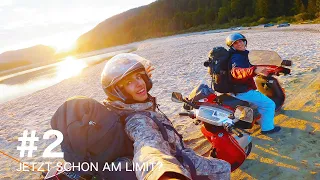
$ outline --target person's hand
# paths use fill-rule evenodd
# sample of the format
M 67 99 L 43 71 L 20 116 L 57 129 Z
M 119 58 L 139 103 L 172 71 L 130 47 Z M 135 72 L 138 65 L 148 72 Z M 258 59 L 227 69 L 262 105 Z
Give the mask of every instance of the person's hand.
M 146 72 L 150 79 L 152 76 L 152 72 L 155 68 L 153 66 L 149 66 L 147 67 L 146 68 Z

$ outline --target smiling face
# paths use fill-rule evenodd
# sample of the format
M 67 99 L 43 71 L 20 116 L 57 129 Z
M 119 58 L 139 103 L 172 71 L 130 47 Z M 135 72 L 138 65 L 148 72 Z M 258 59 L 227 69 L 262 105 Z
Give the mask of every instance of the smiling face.
M 245 51 L 246 49 L 246 45 L 244 41 L 242 40 L 238 40 L 234 42 L 232 46 L 237 50 L 240 51 Z
M 148 97 L 147 91 L 146 84 L 142 77 L 141 71 L 139 72 L 135 72 L 127 76 L 118 82 L 117 85 L 118 86 L 130 95 L 132 96 L 133 100 L 140 102 L 145 101 Z

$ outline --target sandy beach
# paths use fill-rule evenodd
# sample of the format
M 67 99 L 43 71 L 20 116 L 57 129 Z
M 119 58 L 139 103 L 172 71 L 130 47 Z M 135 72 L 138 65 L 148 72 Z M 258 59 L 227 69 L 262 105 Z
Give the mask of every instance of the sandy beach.
M 239 31 L 247 37 L 249 50 L 274 50 L 284 59 L 293 60 L 292 74 L 288 76 L 283 76 L 279 78 L 286 91 L 286 101 L 282 110 L 275 118 L 275 124 L 282 126 L 282 132 L 268 136 L 260 134 L 259 126 L 255 126 L 252 130 L 253 134 L 253 148 L 249 157 L 239 169 L 232 173 L 232 179 L 320 179 L 320 24 L 314 25 L 294 25 L 284 28 L 275 27 L 244 30 Z M 154 84 L 151 94 L 157 97 L 160 109 L 170 117 L 177 128 L 184 135 L 186 143 L 200 154 L 204 154 L 209 150 L 210 146 L 202 136 L 198 126 L 194 126 L 191 119 L 177 117 L 177 113 L 181 110 L 181 104 L 172 102 L 170 96 L 173 91 L 178 91 L 187 96 L 207 72 L 202 63 L 207 59 L 208 52 L 215 46 L 225 46 L 225 38 L 231 32 L 222 32 L 220 33 L 197 33 L 167 37 L 135 43 L 137 50 L 133 52 L 150 60 L 155 68 L 152 79 Z M 100 85 L 100 76 L 105 62 L 86 68 L 81 75 L 63 81 L 53 86 L 26 96 L 10 101 L 0 105 L 0 149 L 15 157 L 19 158 L 19 152 L 16 148 L 22 143 L 18 141 L 24 130 L 36 130 L 39 141 L 35 143 L 38 148 L 33 154 L 32 158 L 20 158 L 25 162 L 37 162 L 58 161 L 59 159 L 42 158 L 43 150 L 55 139 L 46 140 L 42 139 L 43 133 L 50 129 L 50 120 L 55 111 L 67 98 L 77 95 L 87 96 L 101 101 L 106 97 Z M 40 173 L 32 172 L 18 172 L 19 164 L 0 154 L 0 180 L 15 179 L 37 179 Z M 60 151 L 60 147 L 53 150 Z

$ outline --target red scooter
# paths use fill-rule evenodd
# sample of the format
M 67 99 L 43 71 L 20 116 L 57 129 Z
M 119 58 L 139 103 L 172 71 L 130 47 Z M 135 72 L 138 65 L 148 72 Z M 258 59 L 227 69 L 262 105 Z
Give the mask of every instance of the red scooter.
M 193 119 L 196 119 L 198 124 L 202 125 L 201 130 L 204 135 L 212 144 L 212 149 L 210 155 L 215 158 L 222 159 L 230 163 L 232 171 L 233 171 L 239 167 L 250 153 L 252 148 L 252 138 L 249 133 L 244 129 L 251 129 L 255 123 L 261 117 L 256 108 L 252 107 L 248 102 L 240 100 L 228 94 L 217 95 L 214 91 L 205 84 L 201 84 L 192 91 L 188 98 L 183 98 L 182 94 L 174 91 L 171 98 L 173 102 L 185 102 L 184 108 L 188 111 L 179 113 L 182 116 L 188 116 Z M 267 71 L 264 72 L 256 77 L 255 80 L 258 90 L 273 100 L 276 105 L 276 110 L 281 109 L 285 99 L 285 93 L 279 82 L 274 76 L 285 75 L 290 74 L 290 69 L 283 67 L 286 66 L 291 66 L 291 61 L 287 60 L 282 60 L 278 54 L 272 51 L 251 51 L 250 61 L 262 64 L 261 66 L 266 67 Z M 276 65 L 265 65 L 261 63 L 272 63 Z

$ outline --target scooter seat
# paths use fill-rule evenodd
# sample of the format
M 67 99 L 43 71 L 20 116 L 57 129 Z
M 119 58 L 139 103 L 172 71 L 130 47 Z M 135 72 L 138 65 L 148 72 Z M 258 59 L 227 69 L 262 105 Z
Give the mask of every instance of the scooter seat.
M 254 119 L 256 119 L 260 117 L 262 115 L 258 112 L 257 108 L 258 107 L 254 105 L 249 103 L 249 102 L 241 100 L 235 97 L 228 94 L 223 94 L 216 97 L 218 98 L 218 102 L 224 105 L 231 107 L 235 109 L 238 106 L 244 106 L 251 107 L 253 109 L 253 113 Z
M 236 107 L 240 105 L 241 106 L 245 106 L 250 107 L 250 104 L 247 102 L 239 99 L 230 95 L 226 94 L 222 94 L 217 97 L 219 103 L 221 103 L 223 105 L 229 106 L 235 109 Z

